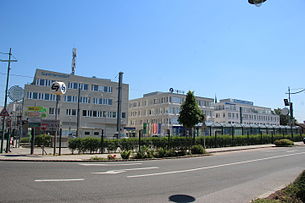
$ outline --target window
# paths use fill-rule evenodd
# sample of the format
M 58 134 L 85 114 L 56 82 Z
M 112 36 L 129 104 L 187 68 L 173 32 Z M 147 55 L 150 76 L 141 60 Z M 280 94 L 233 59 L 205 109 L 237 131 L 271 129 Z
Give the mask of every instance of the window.
M 37 95 L 38 96 L 36 92 L 33 92 L 33 99 L 37 99 Z
M 99 132 L 94 132 L 94 135 L 98 136 L 99 134 Z
M 87 84 L 83 84 L 83 90 L 88 90 L 89 85 Z
M 122 112 L 122 118 L 126 118 L 126 113 L 124 112 Z
M 49 107 L 49 114 L 55 114 L 55 109 L 51 107 L 50 109 Z
M 83 109 L 82 116 L 86 117 L 87 116 L 87 112 L 88 111 L 84 110 Z
M 85 131 L 84 135 L 85 134 L 86 135 L 90 135 L 90 132 L 89 131 Z
M 50 100 L 50 94 L 46 93 L 45 96 L 45 100 Z
M 91 88 L 92 91 L 98 91 L 98 85 L 92 85 Z

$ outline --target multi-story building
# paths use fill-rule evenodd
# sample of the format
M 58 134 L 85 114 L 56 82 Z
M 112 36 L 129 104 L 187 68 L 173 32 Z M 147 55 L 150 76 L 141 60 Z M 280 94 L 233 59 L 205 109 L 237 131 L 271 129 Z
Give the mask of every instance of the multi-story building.
M 153 93 L 144 94 L 143 98 L 134 99 L 129 101 L 129 117 L 128 127 L 135 127 L 137 132 L 138 131 L 146 127 L 146 131 L 143 136 L 162 135 L 166 135 L 168 128 L 172 134 L 177 134 L 177 132 L 181 126 L 178 122 L 178 118 L 181 104 L 185 101 L 186 95 L 182 94 L 177 94 L 173 92 L 151 92 Z M 196 97 L 197 102 L 205 115 L 207 116 L 207 120 L 212 120 L 213 110 L 213 106 L 214 100 L 210 98 L 200 97 Z
M 79 136 L 100 136 L 103 129 L 105 137 L 112 137 L 117 131 L 116 125 L 117 123 L 118 87 L 118 83 L 107 79 L 102 79 L 94 77 L 86 77 L 56 72 L 45 70 L 37 69 L 32 83 L 25 85 L 25 95 L 23 109 L 24 114 L 26 118 L 31 120 L 34 117 L 42 117 L 43 120 L 55 120 L 56 97 L 51 90 L 51 86 L 54 81 L 65 82 L 67 89 L 66 94 L 62 95 L 58 104 L 58 120 L 60 120 L 60 124 L 63 136 L 70 135 L 75 135 L 77 127 L 77 113 L 79 108 Z M 122 98 L 121 106 L 122 112 L 121 117 L 122 127 L 126 126 L 127 120 L 129 85 L 127 84 L 122 84 Z M 30 108 L 32 107 L 39 107 L 37 108 Z
M 220 123 L 235 124 L 233 123 L 241 124 L 274 125 L 280 125 L 280 117 L 272 112 L 271 108 L 254 106 L 254 102 L 235 99 L 224 99 L 215 104 L 214 113 L 214 121 Z

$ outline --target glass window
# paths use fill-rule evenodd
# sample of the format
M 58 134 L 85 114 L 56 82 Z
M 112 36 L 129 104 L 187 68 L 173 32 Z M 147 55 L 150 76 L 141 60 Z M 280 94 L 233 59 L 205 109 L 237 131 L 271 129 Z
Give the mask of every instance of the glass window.
M 50 109 L 49 107 L 49 114 L 54 114 L 55 113 L 55 109 L 51 107 Z
M 87 112 L 88 111 L 84 110 L 83 109 L 82 116 L 86 117 L 87 116 Z
M 84 86 L 84 90 L 88 90 L 88 86 L 90 86 L 88 84 L 84 84 L 83 88 Z
M 33 92 L 33 99 L 37 99 L 37 95 L 38 96 L 36 92 Z
M 112 99 L 108 99 L 108 105 L 112 105 Z
M 85 131 L 85 135 L 90 135 L 90 132 L 89 131 Z

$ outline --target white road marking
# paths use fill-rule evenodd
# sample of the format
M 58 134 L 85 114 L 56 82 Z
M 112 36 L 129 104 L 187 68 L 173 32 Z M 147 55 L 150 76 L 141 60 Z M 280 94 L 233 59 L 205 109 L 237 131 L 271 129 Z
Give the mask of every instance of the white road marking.
M 87 166 L 129 166 L 136 165 L 140 165 L 143 163 L 125 163 L 111 164 L 100 164 L 98 163 L 94 164 L 96 163 L 89 164 L 85 164 L 81 163 L 78 165 Z
M 112 175 L 121 173 L 129 171 L 142 170 L 146 170 L 157 169 L 160 167 L 146 167 L 142 168 L 135 168 L 127 169 L 111 170 L 103 172 L 92 172 L 91 174 L 99 175 L 103 175 L 107 174 L 110 175 L 110 174 Z
M 274 159 L 279 158 L 287 157 L 296 155 L 305 154 L 305 152 L 301 152 L 299 153 L 290 154 L 284 155 L 280 155 L 274 156 L 258 159 L 250 160 L 246 161 L 242 161 L 230 163 L 218 165 L 212 166 L 203 167 L 190 169 L 185 170 L 181 170 L 164 172 L 147 174 L 140 175 L 126 176 L 129 178 L 135 178 L 153 176 L 166 175 L 173 174 L 190 172 L 202 170 L 204 170 L 216 168 L 227 166 L 237 165 L 241 164 L 245 164 L 255 162 L 266 160 Z
M 84 179 L 39 179 L 37 180 L 33 180 L 36 182 L 69 182 L 80 181 L 84 181 Z

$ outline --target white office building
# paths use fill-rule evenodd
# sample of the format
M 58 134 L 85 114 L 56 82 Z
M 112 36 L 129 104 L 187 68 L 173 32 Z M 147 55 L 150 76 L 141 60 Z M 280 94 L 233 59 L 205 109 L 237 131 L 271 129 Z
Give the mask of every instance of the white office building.
M 37 119 L 48 120 L 55 120 L 56 96 L 52 93 L 51 88 L 52 83 L 56 81 L 65 82 L 67 89 L 66 94 L 62 95 L 58 104 L 58 117 L 63 136 L 71 135 L 75 135 L 77 128 L 77 113 L 79 108 L 79 136 L 100 136 L 103 129 L 105 137 L 112 137 L 117 131 L 117 126 L 118 82 L 114 82 L 108 79 L 102 79 L 95 77 L 86 77 L 70 74 L 49 71 L 47 70 L 37 69 L 32 83 L 25 85 L 25 95 L 23 109 L 24 115 L 24 119 L 33 120 Z M 122 98 L 121 107 L 122 111 L 121 116 L 122 127 L 126 126 L 127 121 L 129 86 L 128 84 L 122 84 Z
M 278 115 L 274 114 L 271 108 L 266 107 L 254 106 L 254 102 L 235 99 L 224 99 L 215 104 L 214 113 L 214 121 L 218 123 L 235 124 L 245 124 L 268 125 L 280 125 L 280 118 Z
M 181 126 L 178 122 L 178 118 L 181 104 L 185 101 L 186 95 L 172 92 L 154 92 L 146 94 L 141 98 L 129 100 L 128 120 L 129 118 L 128 125 L 130 127 L 134 127 L 137 132 L 142 129 L 146 127 L 146 132 L 143 136 L 166 135 L 168 129 L 173 134 L 178 134 Z M 214 119 L 212 117 L 213 113 L 213 106 L 214 100 L 211 98 L 199 97 L 195 97 L 198 103 L 203 112 L 207 117 L 208 122 Z

